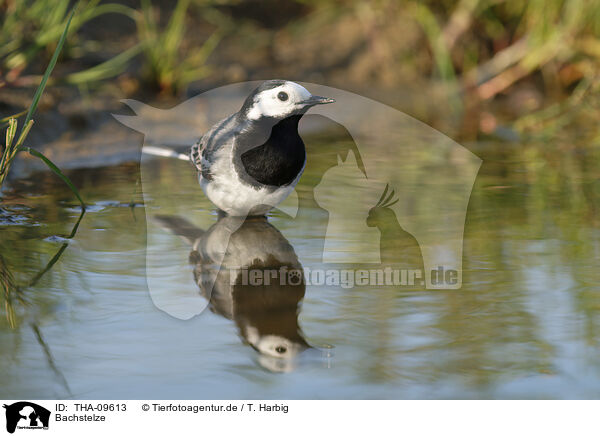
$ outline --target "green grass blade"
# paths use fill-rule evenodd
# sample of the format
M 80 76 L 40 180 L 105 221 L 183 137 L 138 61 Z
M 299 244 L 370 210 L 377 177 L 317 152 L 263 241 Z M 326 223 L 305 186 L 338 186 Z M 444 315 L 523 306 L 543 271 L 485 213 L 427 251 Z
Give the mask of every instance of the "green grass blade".
M 0 186 L 1 186 L 6 176 L 8 169 L 8 165 L 14 153 L 14 150 L 12 145 L 17 129 L 17 120 L 13 118 L 9 120 L 9 126 L 6 132 L 6 141 L 4 146 L 0 148 L 1 155 L 0 160 Z
M 68 247 L 69 243 L 64 243 L 61 247 L 56 253 L 50 260 L 46 266 L 27 284 L 27 287 L 35 286 L 44 274 L 49 271 L 60 258 L 67 247 Z M 72 229 L 71 233 L 67 237 L 66 235 L 66 239 L 72 239 L 75 235 L 86 211 L 83 209 Z
M 85 204 L 80 195 L 77 189 L 66 175 L 64 175 L 60 169 L 46 157 L 38 151 L 29 147 L 23 149 L 32 155 L 40 159 L 60 178 L 65 182 L 80 202 L 83 210 L 85 210 Z
M 15 118 L 9 120 L 9 126 L 6 132 L 6 151 L 10 151 L 12 147 L 12 144 L 16 135 L 17 127 L 17 122 Z
M 20 117 L 25 114 L 26 114 L 27 110 L 27 109 L 24 110 L 16 114 L 11 115 L 3 118 L 0 118 L 0 123 L 2 126 L 7 125 L 10 120 L 10 119 L 15 118 L 15 119 Z
M 165 52 L 170 56 L 175 56 L 179 47 L 184 34 L 186 13 L 189 5 L 189 0 L 179 0 L 171 17 L 164 33 L 164 44 Z
M 112 13 L 124 15 L 133 19 L 135 15 L 135 10 L 127 6 L 112 3 L 95 6 L 89 5 L 79 14 L 73 18 L 73 23 L 71 24 L 71 28 L 79 29 L 82 25 L 95 18 L 102 15 Z M 63 30 L 63 25 L 61 21 L 46 31 L 39 35 L 35 41 L 36 46 L 42 47 L 56 40 Z
M 29 122 L 24 125 L 21 131 L 19 138 L 16 143 L 15 145 L 15 149 L 18 150 L 23 144 L 33 125 L 34 121 L 30 120 Z
M 102 63 L 83 71 L 81 71 L 67 75 L 64 81 L 70 84 L 82 84 L 101 80 L 115 76 L 125 69 L 129 60 L 141 52 L 144 46 L 140 43 L 112 58 Z
M 69 27 L 75 11 L 75 7 L 71 12 L 67 21 L 67 23 L 59 40 L 56 48 L 49 64 L 47 68 L 40 84 L 37 89 L 35 94 L 31 105 L 27 114 L 24 124 L 25 127 L 31 119 L 36 109 L 49 77 L 50 76 L 57 61 L 60 52 L 65 42 Z
M 0 171 L 2 176 L 0 178 L 0 185 L 2 184 L 7 172 L 20 149 L 30 130 L 34 122 L 33 120 L 30 120 L 21 130 L 20 136 L 16 143 L 12 145 L 17 129 L 17 120 L 12 119 L 7 130 L 7 145 L 6 149 L 3 153 L 2 158 L 0 161 Z
M 86 211 L 84 210 L 86 209 L 82 209 L 81 213 L 78 218 L 71 231 L 69 235 L 65 236 L 66 239 L 73 239 L 76 234 L 82 219 Z
M 420 25 L 429 42 L 432 52 L 434 61 L 438 72 L 442 80 L 446 82 L 455 82 L 456 76 L 450 54 L 441 36 L 441 29 L 433 12 L 425 4 L 415 3 L 413 6 L 414 15 L 417 21 Z
M 52 268 L 60 258 L 68 246 L 68 243 L 64 243 L 48 263 L 45 268 L 38 273 L 27 285 L 27 287 L 31 287 L 35 286 L 42 276 Z

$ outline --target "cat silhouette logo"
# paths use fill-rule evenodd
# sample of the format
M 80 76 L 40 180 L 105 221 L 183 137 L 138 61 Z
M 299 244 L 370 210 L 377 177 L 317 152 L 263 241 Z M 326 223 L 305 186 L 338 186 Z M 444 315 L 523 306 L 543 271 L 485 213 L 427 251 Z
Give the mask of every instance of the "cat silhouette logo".
M 322 254 L 310 253 L 324 264 L 377 265 L 402 257 L 402 244 L 391 239 L 399 237 L 409 242 L 411 253 L 417 253 L 423 270 L 422 285 L 428 289 L 460 289 L 462 285 L 463 232 L 471 192 L 482 160 L 467 149 L 433 128 L 387 105 L 341 89 L 299 82 L 313 94 L 335 98 L 336 104 L 314 107 L 299 123 L 299 132 L 307 146 L 307 169 L 311 176 L 301 178 L 298 192 L 294 191 L 278 208 L 292 220 L 294 229 L 310 229 L 315 248 L 320 242 Z M 203 195 L 199 186 L 180 194 L 177 184 L 198 183 L 193 166 L 181 160 L 167 160 L 141 153 L 141 180 L 147 224 L 146 277 L 151 296 L 156 306 L 181 319 L 187 319 L 202 312 L 209 304 L 189 294 L 175 296 L 172 284 L 173 278 L 187 273 L 187 249 L 174 237 L 169 237 L 155 222 L 152 215 L 168 213 L 183 216 L 203 228 L 209 228 L 214 221 L 213 207 Z M 239 110 L 245 98 L 260 82 L 255 81 L 228 85 L 204 92 L 170 109 L 158 109 L 134 100 L 123 101 L 136 115 L 114 115 L 119 122 L 144 134 L 144 146 L 189 147 L 218 121 Z M 316 118 L 341 126 L 352 144 L 329 155 L 310 143 L 310 135 L 319 132 L 313 122 Z M 169 178 L 171 186 L 165 187 L 158 174 Z M 232 234 L 238 229 L 234 227 L 225 229 Z M 171 263 L 166 262 L 166 255 L 174 257 Z
M 10 434 L 14 433 L 16 429 L 48 429 L 50 416 L 50 411 L 41 406 L 31 402 L 22 401 L 8 405 L 4 405 L 6 417 L 6 429 Z

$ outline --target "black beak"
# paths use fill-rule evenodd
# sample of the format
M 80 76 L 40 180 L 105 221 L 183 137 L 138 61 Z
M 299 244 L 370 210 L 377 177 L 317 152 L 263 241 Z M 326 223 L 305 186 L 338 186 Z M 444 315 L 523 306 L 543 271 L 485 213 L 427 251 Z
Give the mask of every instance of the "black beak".
M 309 98 L 308 99 L 303 101 L 302 104 L 306 106 L 312 106 L 322 104 L 327 104 L 336 102 L 333 98 L 329 98 L 320 96 L 316 96 L 314 95 Z

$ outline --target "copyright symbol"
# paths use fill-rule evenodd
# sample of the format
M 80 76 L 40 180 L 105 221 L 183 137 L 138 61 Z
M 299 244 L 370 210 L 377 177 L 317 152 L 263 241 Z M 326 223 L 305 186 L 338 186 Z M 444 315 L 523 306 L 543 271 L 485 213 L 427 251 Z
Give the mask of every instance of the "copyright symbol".
M 148 404 L 143 404 L 142 406 L 142 410 L 145 411 L 149 411 L 150 407 Z

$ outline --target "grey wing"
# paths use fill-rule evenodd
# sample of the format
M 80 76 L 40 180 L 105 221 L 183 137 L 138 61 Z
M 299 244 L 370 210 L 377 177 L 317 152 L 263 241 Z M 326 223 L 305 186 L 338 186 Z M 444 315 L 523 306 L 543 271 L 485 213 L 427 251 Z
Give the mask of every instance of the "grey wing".
M 202 163 L 203 157 L 202 159 L 203 152 L 206 147 L 206 143 L 207 135 L 205 135 L 197 141 L 191 148 L 190 153 L 190 160 L 197 170 L 201 173 L 203 177 L 210 180 L 211 177 L 210 172 L 210 166 L 205 164 L 204 167 Z
M 210 167 L 214 161 L 214 157 L 216 152 L 220 147 L 224 135 L 230 130 L 235 114 L 233 114 L 215 125 L 201 138 L 193 145 L 190 151 L 190 159 L 192 163 L 201 174 L 204 179 L 212 180 L 212 175 L 210 171 Z

